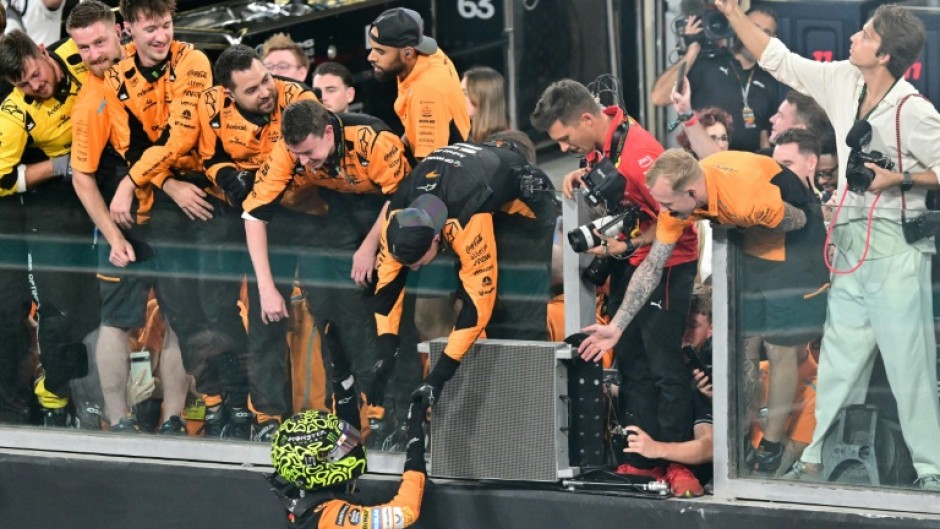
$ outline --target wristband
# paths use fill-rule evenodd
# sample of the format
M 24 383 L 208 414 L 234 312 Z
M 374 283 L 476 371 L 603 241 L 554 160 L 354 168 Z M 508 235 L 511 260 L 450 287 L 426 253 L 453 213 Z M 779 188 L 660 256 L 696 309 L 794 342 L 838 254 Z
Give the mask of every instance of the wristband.
M 903 178 L 900 187 L 903 192 L 909 191 L 913 186 L 913 178 L 911 173 L 906 170 L 903 174 Z
M 698 123 L 698 117 L 695 113 L 690 113 L 691 117 L 687 119 L 684 119 L 683 122 L 684 127 L 691 127 Z M 681 116 L 680 117 L 680 118 L 686 116 L 685 114 Z
M 27 192 L 26 171 L 26 166 L 20 163 L 17 168 L 16 192 L 21 194 Z

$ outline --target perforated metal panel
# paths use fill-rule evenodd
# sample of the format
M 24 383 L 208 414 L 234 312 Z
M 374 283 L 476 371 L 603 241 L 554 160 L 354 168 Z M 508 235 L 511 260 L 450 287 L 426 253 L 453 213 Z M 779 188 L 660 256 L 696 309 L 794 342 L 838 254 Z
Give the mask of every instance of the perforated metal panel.
M 430 474 L 435 477 L 474 479 L 553 481 L 573 475 L 568 463 L 568 447 L 567 370 L 556 357 L 570 354 L 567 344 L 505 340 L 479 340 L 465 357 L 455 376 L 447 384 L 432 413 Z M 446 342 L 442 339 L 420 345 L 418 349 L 429 350 L 432 367 L 440 357 Z

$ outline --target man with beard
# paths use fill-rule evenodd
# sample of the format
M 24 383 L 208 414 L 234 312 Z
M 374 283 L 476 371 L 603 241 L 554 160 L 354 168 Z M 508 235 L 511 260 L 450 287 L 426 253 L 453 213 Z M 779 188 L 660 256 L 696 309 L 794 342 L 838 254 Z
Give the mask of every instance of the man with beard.
M 438 148 L 468 139 L 470 122 L 458 76 L 452 62 L 437 45 L 434 39 L 423 35 L 423 20 L 417 12 L 404 8 L 392 8 L 380 14 L 371 25 L 370 34 L 371 51 L 367 57 L 378 81 L 398 80 L 398 96 L 393 107 L 405 128 L 404 143 L 415 159 L 420 160 Z
M 238 210 L 254 188 L 255 173 L 267 160 L 281 140 L 282 117 L 285 107 L 296 101 L 318 101 L 313 92 L 300 83 L 273 77 L 256 51 L 246 45 L 238 45 L 223 51 L 214 65 L 215 80 L 220 84 L 203 93 L 198 101 L 197 114 L 199 119 L 198 152 L 208 177 L 223 190 L 230 205 Z M 277 323 L 263 321 L 257 283 L 251 282 L 248 287 L 249 311 L 247 358 L 246 363 L 250 392 L 249 408 L 255 416 L 250 439 L 267 442 L 280 424 L 281 417 L 291 411 L 284 390 L 288 382 L 287 320 Z M 232 215 L 217 220 L 235 224 L 240 234 L 242 224 L 238 216 Z M 216 414 L 212 417 L 224 421 L 224 415 Z
M 73 191 L 71 183 L 70 154 L 72 131 L 70 115 L 88 72 L 73 40 L 63 40 L 48 47 L 37 45 L 27 34 L 17 30 L 0 37 L 0 75 L 15 88 L 0 104 L 0 223 L 7 263 L 2 273 L 4 326 L 9 327 L 2 339 L 0 395 L 4 394 L 15 379 L 16 367 L 28 348 L 28 339 L 24 345 L 21 326 L 25 324 L 24 304 L 27 281 L 38 310 L 38 337 L 44 374 L 37 382 L 35 390 L 42 407 L 44 424 L 50 426 L 67 426 L 68 381 L 83 376 L 87 370 L 87 352 L 83 340 L 98 324 L 100 314 L 91 240 L 92 227 Z M 48 160 L 30 163 L 30 151 L 39 153 Z
M 689 44 L 685 57 L 663 73 L 657 80 L 651 94 L 653 103 L 658 106 L 670 105 L 672 89 L 676 84 L 679 65 L 686 62 L 688 71 L 687 76 L 692 96 L 692 109 L 698 109 L 713 106 L 723 109 L 732 116 L 734 125 L 729 149 L 755 152 L 769 146 L 769 119 L 774 113 L 777 101 L 777 82 L 767 73 L 757 66 L 757 62 L 753 55 L 736 40 L 730 49 L 722 48 L 715 54 L 706 56 L 701 54 L 702 44 L 696 41 Z M 777 20 L 773 12 L 767 8 L 757 7 L 748 11 L 748 18 L 766 34 L 772 36 L 776 34 Z M 703 31 L 701 21 L 695 16 L 689 15 L 685 33 L 690 36 L 697 36 Z

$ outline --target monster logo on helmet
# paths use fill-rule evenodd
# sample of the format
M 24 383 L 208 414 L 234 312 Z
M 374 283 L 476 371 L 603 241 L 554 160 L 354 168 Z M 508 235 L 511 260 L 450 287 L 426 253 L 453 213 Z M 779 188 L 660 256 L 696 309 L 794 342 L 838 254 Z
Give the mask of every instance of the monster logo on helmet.
M 366 471 L 366 457 L 358 430 L 332 413 L 316 410 L 310 410 L 294 415 L 280 426 L 272 440 L 272 463 L 278 475 L 304 489 L 311 490 L 342 484 L 356 478 Z

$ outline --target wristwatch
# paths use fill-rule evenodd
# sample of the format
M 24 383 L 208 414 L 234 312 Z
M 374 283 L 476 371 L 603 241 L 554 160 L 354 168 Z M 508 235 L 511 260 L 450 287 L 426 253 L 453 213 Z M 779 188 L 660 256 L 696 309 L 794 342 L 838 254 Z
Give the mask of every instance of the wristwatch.
M 681 113 L 677 115 L 677 121 L 684 123 L 690 120 L 695 116 L 694 112 L 690 110 L 691 111 L 689 111 L 685 113 Z
M 907 171 L 903 172 L 903 177 L 902 182 L 900 187 L 902 191 L 906 192 L 912 189 L 913 185 L 913 181 L 912 174 Z

